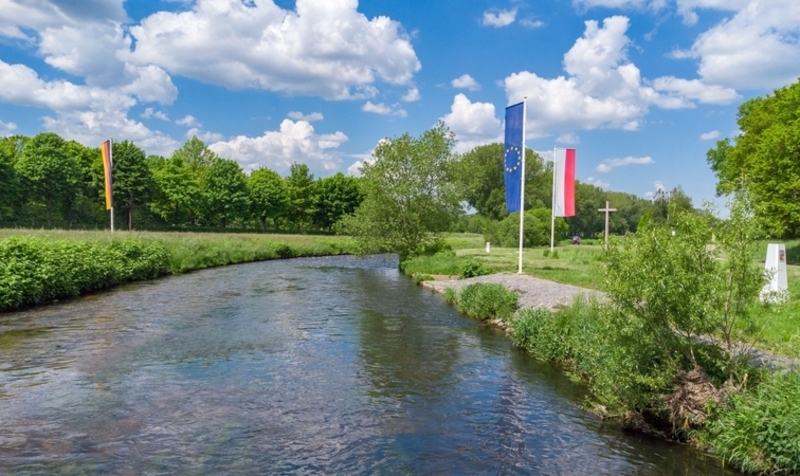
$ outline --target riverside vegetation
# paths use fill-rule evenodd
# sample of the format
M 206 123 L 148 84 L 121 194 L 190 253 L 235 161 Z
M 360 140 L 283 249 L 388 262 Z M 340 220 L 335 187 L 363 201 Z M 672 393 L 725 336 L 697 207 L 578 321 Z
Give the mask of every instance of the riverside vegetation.
M 800 474 L 800 376 L 795 369 L 755 369 L 741 353 L 755 347 L 793 358 L 800 357 L 800 338 L 796 329 L 800 315 L 800 269 L 789 265 L 790 302 L 782 305 L 764 305 L 756 300 L 762 285 L 765 242 L 756 241 L 758 231 L 749 214 L 748 205 L 741 200 L 734 203 L 728 222 L 713 222 L 693 214 L 675 213 L 670 229 L 643 222 L 638 233 L 614 240 L 606 254 L 596 245 L 562 246 L 552 256 L 547 249 L 525 249 L 525 273 L 566 283 L 599 289 L 607 293 L 609 302 L 577 301 L 571 306 L 552 313 L 543 309 L 516 309 L 516 294 L 492 284 L 473 284 L 459 291 L 446 290 L 444 298 L 470 317 L 502 320 L 515 344 L 540 359 L 555 363 L 589 386 L 592 395 L 586 406 L 606 417 L 619 419 L 624 425 L 694 444 L 742 471 L 763 474 Z M 403 271 L 420 279 L 436 274 L 465 276 L 463 270 L 516 271 L 517 249 L 494 249 L 487 255 L 481 238 L 451 235 L 435 254 L 417 256 L 403 261 Z M 798 263 L 799 242 L 788 242 L 789 262 Z
M 79 295 L 127 282 L 186 272 L 216 266 L 254 261 L 305 256 L 319 256 L 351 253 L 355 249 L 350 238 L 324 236 L 179 233 L 123 232 L 119 233 L 97 232 L 14 230 L 0 230 L 0 311 L 11 310 Z

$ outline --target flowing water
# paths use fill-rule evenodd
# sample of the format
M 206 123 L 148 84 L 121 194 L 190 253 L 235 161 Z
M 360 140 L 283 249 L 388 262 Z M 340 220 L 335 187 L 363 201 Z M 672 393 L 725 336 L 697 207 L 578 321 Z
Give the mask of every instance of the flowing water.
M 623 432 L 578 408 L 586 391 L 550 366 L 537 362 L 512 347 L 505 336 L 464 317 L 445 304 L 441 296 L 417 286 L 400 274 L 390 257 L 333 257 L 262 262 L 221 268 L 124 286 L 106 292 L 28 311 L 0 315 L 0 473 L 25 474 L 559 474 L 687 475 L 694 474 L 729 474 L 719 464 L 686 447 Z

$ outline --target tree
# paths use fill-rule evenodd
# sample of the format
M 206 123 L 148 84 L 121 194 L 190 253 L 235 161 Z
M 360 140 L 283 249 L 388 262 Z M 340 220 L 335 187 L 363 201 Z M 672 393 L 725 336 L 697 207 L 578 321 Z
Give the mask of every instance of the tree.
M 38 134 L 24 144 L 24 148 L 16 164 L 16 169 L 23 181 L 23 185 L 32 201 L 44 204 L 47 218 L 48 226 L 52 226 L 52 219 L 53 211 L 65 202 L 73 199 L 78 194 L 78 185 L 80 173 L 77 165 L 66 152 L 66 142 L 57 134 L 50 132 Z
M 481 215 L 494 220 L 500 220 L 507 216 L 505 194 L 503 156 L 503 144 L 496 143 L 477 147 L 460 158 L 454 172 L 462 195 L 465 201 Z M 547 206 L 550 202 L 549 195 L 552 189 L 543 186 L 552 181 L 552 175 L 546 174 L 541 157 L 530 149 L 526 149 L 525 177 L 526 183 L 525 195 L 526 209 L 537 207 Z
M 149 164 L 156 186 L 156 192 L 150 205 L 151 209 L 173 226 L 186 224 L 192 222 L 197 215 L 196 206 L 200 201 L 200 185 L 197 177 L 193 174 L 184 157 L 178 154 L 174 154 L 170 159 L 157 158 L 149 159 Z
M 140 206 L 148 201 L 153 191 L 154 183 L 152 175 L 147 163 L 144 151 L 128 140 L 113 143 L 112 148 L 113 165 L 112 170 L 112 188 L 115 208 L 128 209 L 128 230 L 133 230 L 133 213 L 135 208 Z
M 663 189 L 659 189 L 656 193 L 653 199 L 650 218 L 657 224 L 668 225 L 672 222 L 672 215 L 684 212 L 693 212 L 694 208 L 690 197 L 679 186 L 674 188 L 669 192 Z
M 455 135 L 440 121 L 417 139 L 406 133 L 399 137 L 380 142 L 373 152 L 374 162 L 365 164 L 362 168 L 365 198 L 354 215 L 342 218 L 340 230 L 356 237 L 366 251 L 392 251 L 406 257 L 419 251 L 440 232 L 446 231 L 461 212 L 460 198 L 453 181 L 456 156 L 452 151 Z
M 17 149 L 13 138 L 8 137 L 0 139 L 0 221 L 11 217 L 15 214 L 15 210 L 20 210 L 22 203 L 22 195 L 18 175 L 15 169 L 15 164 L 20 153 Z
M 285 213 L 285 216 L 295 230 L 303 230 L 310 222 L 313 211 L 313 190 L 314 176 L 310 171 L 309 167 L 305 164 L 293 163 L 290 167 L 290 173 L 285 180 L 287 186 L 288 202 Z
M 238 163 L 232 160 L 218 158 L 211 163 L 206 178 L 204 192 L 206 207 L 206 217 L 210 220 L 218 222 L 224 230 L 228 223 L 238 218 L 244 218 L 250 204 L 249 194 L 246 177 Z
M 364 197 L 357 178 L 346 176 L 340 172 L 332 176 L 317 180 L 313 187 L 313 200 L 312 223 L 320 229 L 329 230 L 342 216 L 354 213 Z
M 800 80 L 792 85 L 776 90 L 772 96 L 751 99 L 740 106 L 737 120 L 741 134 L 732 142 L 728 140 L 718 142 L 716 148 L 707 152 L 707 161 L 718 178 L 717 191 L 726 194 L 736 190 L 747 190 L 752 200 L 755 214 L 771 233 L 778 236 L 800 236 Z
M 276 224 L 277 220 L 284 212 L 288 204 L 288 192 L 287 185 L 277 172 L 264 167 L 260 167 L 253 171 L 250 175 L 247 181 L 251 200 L 251 215 L 257 218 L 261 222 L 262 230 L 266 231 L 268 219 L 272 221 L 274 227 Z

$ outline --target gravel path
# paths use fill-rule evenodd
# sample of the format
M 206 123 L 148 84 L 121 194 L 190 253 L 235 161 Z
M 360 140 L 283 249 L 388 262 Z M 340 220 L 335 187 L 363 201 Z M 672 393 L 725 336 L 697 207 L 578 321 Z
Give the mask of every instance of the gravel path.
M 465 286 L 475 283 L 497 283 L 503 285 L 506 289 L 516 292 L 520 297 L 518 303 L 520 308 L 527 308 L 544 307 L 552 311 L 568 306 L 572 303 L 576 296 L 582 294 L 589 298 L 605 299 L 605 294 L 599 291 L 554 282 L 522 274 L 500 273 L 464 279 L 445 276 L 436 276 L 434 281 L 422 281 L 422 285 L 441 293 L 447 288 L 452 288 L 459 292 Z M 783 368 L 795 369 L 800 368 L 800 359 L 794 359 L 772 354 L 758 349 L 749 349 L 751 363 L 759 367 L 764 367 L 772 369 Z M 746 352 L 742 347 L 739 352 Z
M 518 303 L 520 308 L 544 307 L 550 310 L 555 310 L 570 305 L 578 294 L 582 294 L 589 298 L 593 296 L 601 299 L 605 297 L 602 292 L 554 282 L 522 274 L 501 273 L 464 279 L 451 279 L 447 277 L 439 277 L 434 281 L 423 281 L 422 285 L 441 293 L 447 288 L 452 288 L 458 291 L 465 286 L 475 283 L 497 283 L 516 293 L 520 296 Z

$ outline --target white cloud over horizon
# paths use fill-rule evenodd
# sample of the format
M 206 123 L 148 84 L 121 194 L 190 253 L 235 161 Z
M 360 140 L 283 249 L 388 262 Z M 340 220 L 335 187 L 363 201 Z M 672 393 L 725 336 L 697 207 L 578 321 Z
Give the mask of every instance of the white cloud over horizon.
M 454 149 L 456 153 L 464 153 L 478 146 L 494 142 L 502 142 L 502 122 L 497 118 L 494 103 L 471 102 L 464 94 L 460 93 L 455 96 L 449 113 L 441 118 L 444 122 L 456 136 L 457 143 Z
M 713 130 L 708 132 L 707 132 L 700 135 L 700 139 L 703 140 L 714 140 L 720 137 L 720 132 L 717 130 Z
M 464 74 L 457 78 L 456 78 L 451 81 L 451 85 L 455 88 L 463 89 L 467 89 L 471 91 L 475 91 L 480 89 L 480 85 L 476 82 L 474 78 L 468 74 Z
M 495 12 L 489 11 L 484 12 L 482 20 L 482 24 L 485 26 L 490 26 L 498 28 L 504 27 L 512 24 L 515 20 L 517 12 L 516 8 L 509 10 L 500 10 Z
M 605 159 L 596 167 L 596 171 L 602 173 L 608 173 L 613 169 L 619 167 L 631 165 L 643 165 L 654 164 L 655 162 L 650 156 L 640 157 L 626 156 L 628 157 L 620 158 Z

